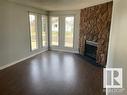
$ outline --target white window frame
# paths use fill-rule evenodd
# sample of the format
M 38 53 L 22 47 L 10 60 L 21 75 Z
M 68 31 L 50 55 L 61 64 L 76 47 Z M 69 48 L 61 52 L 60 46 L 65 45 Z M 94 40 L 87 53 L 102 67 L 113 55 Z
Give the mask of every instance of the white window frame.
M 75 34 L 75 15 L 67 15 L 65 16 L 64 17 L 64 48 L 73 49 L 74 47 Z M 73 31 L 73 47 L 66 47 L 65 44 L 65 36 L 66 28 L 65 30 L 66 26 L 66 22 L 65 21 L 66 17 L 74 17 L 74 24 L 73 28 L 74 26 Z
M 49 35 L 50 39 L 49 37 L 50 41 L 49 43 L 50 47 L 59 47 L 60 45 L 60 16 L 50 16 L 49 18 L 49 22 L 50 32 L 49 30 L 50 34 L 49 32 L 50 37 Z M 51 22 L 52 17 L 58 17 L 58 26 L 59 24 L 58 30 L 59 28 L 58 33 L 58 45 L 52 45 L 52 20 Z
M 48 16 L 47 15 L 43 15 L 42 13 L 41 18 L 41 48 L 49 47 L 48 46 Z M 46 19 L 46 32 L 45 30 L 46 34 L 46 40 L 45 38 L 46 42 L 46 44 L 47 45 L 43 46 L 43 42 L 42 29 L 42 17 L 46 17 L 47 21 Z
M 29 27 L 30 39 L 30 49 L 31 51 L 35 51 L 35 50 L 39 49 L 39 39 L 38 26 L 38 14 L 37 13 L 29 12 L 28 11 L 29 22 Z M 29 18 L 30 15 L 34 15 L 36 18 L 36 32 L 37 36 L 36 34 L 36 39 L 37 43 L 36 41 L 37 48 L 36 49 L 32 49 L 32 43 L 31 38 L 32 40 L 31 35 L 31 31 L 30 26 L 31 28 L 30 23 L 30 16 Z

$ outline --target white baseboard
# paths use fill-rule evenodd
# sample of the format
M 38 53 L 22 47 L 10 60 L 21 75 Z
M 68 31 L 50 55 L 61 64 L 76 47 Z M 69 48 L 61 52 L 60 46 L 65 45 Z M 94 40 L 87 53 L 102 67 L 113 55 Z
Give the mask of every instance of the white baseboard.
M 21 59 L 13 62 L 0 67 L 0 70 L 2 70 L 6 68 L 14 65 L 20 62 L 30 58 L 35 56 L 39 54 L 48 50 L 47 48 L 46 50 L 44 50 L 42 51 L 29 56 Z
M 67 52 L 71 53 L 75 53 L 79 54 L 79 52 L 74 50 L 61 49 L 57 49 L 51 48 L 51 50 L 58 51 Z

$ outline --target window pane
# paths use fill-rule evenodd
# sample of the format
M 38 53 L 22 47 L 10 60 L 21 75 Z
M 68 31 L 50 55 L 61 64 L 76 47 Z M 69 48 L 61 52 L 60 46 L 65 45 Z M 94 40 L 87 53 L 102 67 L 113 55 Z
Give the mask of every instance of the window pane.
M 31 50 L 34 50 L 38 48 L 37 41 L 38 37 L 37 36 L 37 19 L 36 15 L 31 14 L 29 15 L 30 25 L 30 29 L 31 43 Z
M 59 17 L 52 17 L 51 20 L 51 45 L 56 46 L 60 45 L 59 44 Z
M 73 16 L 71 17 L 66 17 L 65 20 L 65 47 L 73 47 L 73 40 L 74 26 L 74 17 Z
M 44 48 L 47 44 L 47 16 L 42 16 L 42 45 Z

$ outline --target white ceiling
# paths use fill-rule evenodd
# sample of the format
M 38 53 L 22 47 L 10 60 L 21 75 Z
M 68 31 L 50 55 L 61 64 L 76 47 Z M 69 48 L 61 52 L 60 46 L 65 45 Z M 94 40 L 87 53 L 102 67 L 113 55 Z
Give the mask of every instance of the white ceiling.
M 38 8 L 52 11 L 67 10 L 75 10 L 80 9 L 91 6 L 98 4 L 99 4 L 103 3 L 108 2 L 113 0 L 8 0 L 10 1 L 25 5 L 34 7 Z

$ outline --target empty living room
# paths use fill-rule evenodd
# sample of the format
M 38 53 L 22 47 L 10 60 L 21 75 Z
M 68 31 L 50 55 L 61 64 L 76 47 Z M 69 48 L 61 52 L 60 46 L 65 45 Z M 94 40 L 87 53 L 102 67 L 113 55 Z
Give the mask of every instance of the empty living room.
M 0 0 L 0 95 L 127 95 L 127 42 L 127 0 Z

